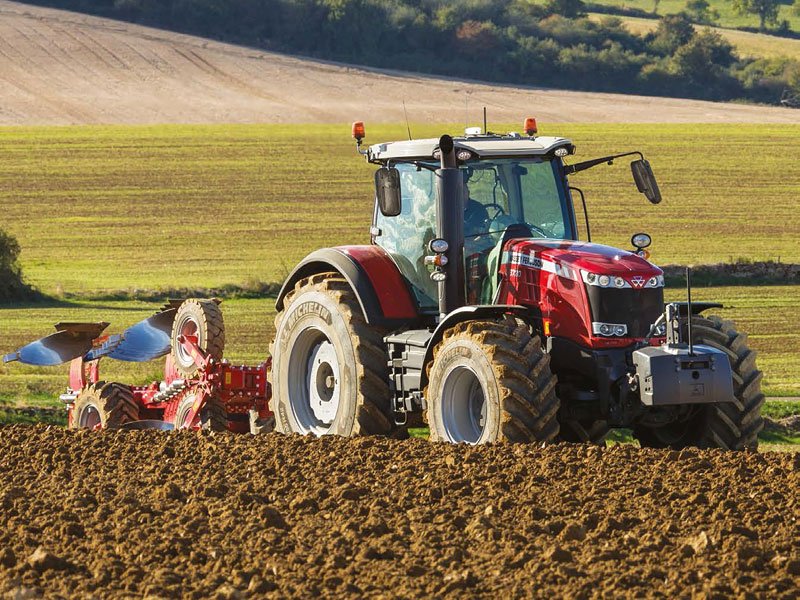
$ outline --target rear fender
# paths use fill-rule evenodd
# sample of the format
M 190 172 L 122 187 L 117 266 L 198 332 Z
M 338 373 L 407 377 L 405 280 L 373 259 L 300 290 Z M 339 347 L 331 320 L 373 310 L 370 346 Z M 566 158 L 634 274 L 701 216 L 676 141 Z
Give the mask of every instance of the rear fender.
M 453 311 L 444 317 L 437 326 L 427 345 L 422 369 L 420 386 L 423 390 L 428 383 L 427 368 L 433 358 L 434 349 L 442 339 L 445 331 L 459 323 L 467 321 L 485 319 L 498 319 L 509 313 L 526 321 L 530 320 L 532 308 L 516 305 L 475 305 L 460 308 Z
M 283 310 L 285 297 L 298 281 L 316 274 L 333 271 L 339 273 L 347 281 L 357 298 L 363 314 L 368 324 L 382 327 L 393 328 L 412 325 L 418 321 L 420 317 L 406 282 L 393 261 L 383 249 L 374 245 L 368 246 L 345 246 L 321 249 L 311 253 L 298 264 L 283 284 L 276 302 L 277 311 Z

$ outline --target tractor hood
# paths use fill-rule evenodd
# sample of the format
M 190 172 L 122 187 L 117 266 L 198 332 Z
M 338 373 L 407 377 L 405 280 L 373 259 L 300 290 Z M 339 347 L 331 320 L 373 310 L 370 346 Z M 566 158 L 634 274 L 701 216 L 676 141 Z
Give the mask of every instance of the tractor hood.
M 628 286 L 635 288 L 650 287 L 663 287 L 663 271 L 643 258 L 631 252 L 599 244 L 577 241 L 533 239 L 511 241 L 508 249 L 517 262 L 555 273 L 563 277 L 579 281 L 585 278 L 584 274 L 605 275 L 612 277 L 622 277 Z M 652 277 L 657 277 L 657 286 L 649 282 Z

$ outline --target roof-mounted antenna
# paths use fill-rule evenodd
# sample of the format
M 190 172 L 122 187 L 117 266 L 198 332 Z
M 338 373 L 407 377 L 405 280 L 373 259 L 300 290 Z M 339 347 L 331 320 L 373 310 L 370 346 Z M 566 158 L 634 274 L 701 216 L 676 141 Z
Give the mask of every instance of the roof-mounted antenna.
M 469 127 L 469 116 L 468 107 L 469 93 L 466 89 L 465 92 L 465 125 L 464 130 L 466 131 Z
M 405 103 L 403 98 L 402 102 L 407 129 L 408 135 L 408 140 L 411 141 L 412 139 L 412 135 L 410 129 L 406 107 Z

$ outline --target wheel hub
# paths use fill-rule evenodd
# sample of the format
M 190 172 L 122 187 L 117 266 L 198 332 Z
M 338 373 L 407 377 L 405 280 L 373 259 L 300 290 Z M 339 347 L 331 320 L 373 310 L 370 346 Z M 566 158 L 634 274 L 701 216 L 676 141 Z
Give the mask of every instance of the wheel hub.
M 449 439 L 454 442 L 463 442 L 474 444 L 480 440 L 486 424 L 486 402 L 483 388 L 477 375 L 472 369 L 464 366 L 456 366 L 446 375 L 442 384 L 442 422 Z
M 190 393 L 184 397 L 179 406 L 175 421 L 175 429 L 192 429 L 195 422 L 200 422 L 197 418 L 193 421 L 189 421 L 188 417 L 190 413 L 196 397 L 195 393 Z
M 189 317 L 186 317 L 179 327 L 180 334 L 186 338 L 189 338 L 195 341 L 195 343 L 199 343 L 199 332 L 200 328 L 193 318 Z M 181 343 L 176 346 L 178 360 L 183 368 L 187 368 L 194 364 L 194 359 L 189 352 L 188 353 Z
M 80 416 L 79 423 L 79 428 L 93 429 L 98 428 L 101 424 L 101 418 L 98 409 L 92 405 L 88 405 L 82 412 Z
M 328 425 L 332 423 L 338 410 L 339 402 L 339 388 L 338 384 L 339 366 L 334 347 L 329 341 L 324 340 L 313 348 L 308 360 L 307 378 L 306 383 L 309 394 L 309 404 L 315 418 L 324 424 Z

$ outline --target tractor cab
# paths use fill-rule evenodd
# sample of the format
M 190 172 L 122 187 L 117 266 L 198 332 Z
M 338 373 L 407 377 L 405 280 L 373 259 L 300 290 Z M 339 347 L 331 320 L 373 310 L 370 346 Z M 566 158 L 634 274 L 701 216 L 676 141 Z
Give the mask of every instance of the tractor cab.
M 577 239 L 575 215 L 561 159 L 575 150 L 568 139 L 553 137 L 523 137 L 518 134 L 500 135 L 475 133 L 452 139 L 459 176 L 455 180 L 453 217 L 463 222 L 463 257 L 465 272 L 465 300 L 467 304 L 491 304 L 497 289 L 497 273 L 504 243 L 513 238 Z M 438 313 L 437 282 L 431 277 L 435 267 L 425 260 L 431 253 L 428 245 L 436 236 L 436 218 L 437 173 L 441 160 L 440 140 L 426 139 L 374 145 L 367 150 L 367 159 L 382 166 L 375 178 L 379 189 L 389 182 L 395 187 L 399 202 L 392 207 L 376 203 L 371 241 L 388 252 L 410 285 L 421 311 Z

